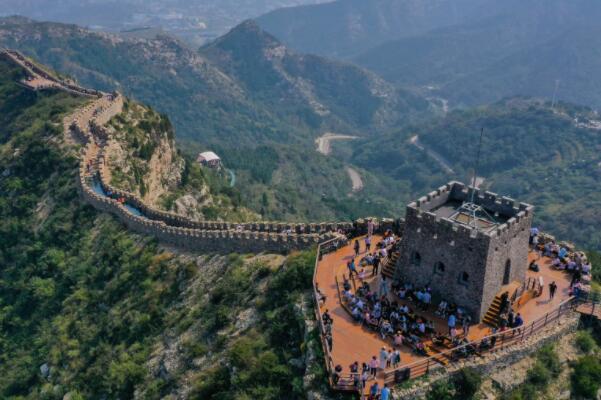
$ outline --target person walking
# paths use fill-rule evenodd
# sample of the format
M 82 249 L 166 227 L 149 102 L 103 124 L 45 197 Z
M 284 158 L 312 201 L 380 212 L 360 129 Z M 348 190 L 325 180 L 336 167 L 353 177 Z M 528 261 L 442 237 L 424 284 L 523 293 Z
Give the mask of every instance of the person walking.
M 549 299 L 550 301 L 554 299 L 555 293 L 557 289 L 557 284 L 553 280 L 549 285 Z
M 385 347 L 382 347 L 380 353 L 380 369 L 384 370 L 386 367 L 386 366 L 388 359 L 388 352 Z
M 370 373 L 371 377 L 375 379 L 376 378 L 378 365 L 377 357 L 374 355 L 371 360 L 369 364 L 370 368 Z
M 377 276 L 379 267 L 380 265 L 381 259 L 379 255 L 376 255 L 373 261 L 372 277 L 373 276 Z
M 358 256 L 360 252 L 360 244 L 358 239 L 356 239 L 354 243 L 354 247 L 355 257 L 359 257 Z
M 347 262 L 347 267 L 349 271 L 349 278 L 350 280 L 353 276 L 353 275 L 357 276 L 357 273 L 354 259 L 351 260 Z

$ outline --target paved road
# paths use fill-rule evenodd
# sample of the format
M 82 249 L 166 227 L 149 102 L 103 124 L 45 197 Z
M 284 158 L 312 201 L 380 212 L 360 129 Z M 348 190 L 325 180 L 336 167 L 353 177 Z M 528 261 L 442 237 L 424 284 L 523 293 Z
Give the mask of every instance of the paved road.
M 336 134 L 332 133 L 326 133 L 315 140 L 317 147 L 317 151 L 325 155 L 329 155 L 331 153 L 331 149 L 330 142 L 334 140 L 352 140 L 357 138 L 357 136 Z
M 364 185 L 361 177 L 359 173 L 354 169 L 350 167 L 347 167 L 346 169 L 349 176 L 352 182 L 352 191 L 355 192 L 362 190 Z
M 431 157 L 438 162 L 439 165 L 447 172 L 454 175 L 455 171 L 451 167 L 448 161 L 438 153 L 422 144 L 419 140 L 418 134 L 410 138 L 410 143 L 419 149 L 427 153 Z

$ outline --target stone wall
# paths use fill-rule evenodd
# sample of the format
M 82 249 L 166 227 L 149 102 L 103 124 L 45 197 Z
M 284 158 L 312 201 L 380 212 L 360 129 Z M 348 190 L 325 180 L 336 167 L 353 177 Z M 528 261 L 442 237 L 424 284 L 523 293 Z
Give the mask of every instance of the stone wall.
M 473 194 L 473 202 L 486 208 L 489 213 L 502 217 L 506 221 L 490 230 L 479 230 L 438 215 L 434 211 L 439 207 L 452 201 L 459 204 L 472 199 L 472 190 L 462 183 L 451 182 L 409 204 L 406 209 L 405 233 L 401 242 L 401 254 L 397 263 L 395 279 L 407 280 L 417 286 L 431 286 L 435 296 L 454 302 L 463 307 L 478 321 L 484 316 L 492 301 L 503 285 L 515 281 L 524 282 L 527 266 L 528 243 L 533 207 L 524 203 L 518 203 L 507 197 L 500 197 L 493 193 L 477 190 Z M 509 265 L 507 282 L 504 282 L 506 265 Z

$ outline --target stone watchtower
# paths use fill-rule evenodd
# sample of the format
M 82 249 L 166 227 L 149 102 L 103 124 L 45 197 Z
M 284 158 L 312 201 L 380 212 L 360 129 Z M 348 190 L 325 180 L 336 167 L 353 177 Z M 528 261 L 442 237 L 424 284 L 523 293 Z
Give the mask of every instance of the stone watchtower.
M 522 283 L 525 279 L 528 261 L 528 243 L 533 211 L 533 206 L 491 193 L 477 190 L 472 198 L 472 189 L 459 182 L 452 182 L 407 205 L 405 229 L 395 272 L 395 280 L 411 281 L 416 287 L 431 286 L 434 297 L 444 299 L 466 309 L 475 321 L 481 321 L 494 298 L 504 286 L 516 281 Z M 465 204 L 475 204 L 480 210 L 475 217 L 465 210 Z

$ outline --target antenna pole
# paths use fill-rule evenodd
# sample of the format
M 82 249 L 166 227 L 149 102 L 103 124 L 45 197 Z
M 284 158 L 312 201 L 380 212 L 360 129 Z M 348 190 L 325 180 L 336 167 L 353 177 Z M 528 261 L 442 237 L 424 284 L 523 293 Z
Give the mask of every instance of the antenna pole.
M 479 162 L 480 158 L 482 141 L 484 129 L 482 126 L 481 130 L 478 147 L 476 161 L 474 168 L 472 183 L 472 191 L 471 198 L 470 202 L 473 203 L 475 194 L 476 188 L 477 170 L 479 166 Z

